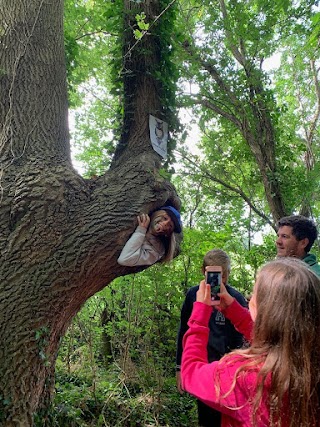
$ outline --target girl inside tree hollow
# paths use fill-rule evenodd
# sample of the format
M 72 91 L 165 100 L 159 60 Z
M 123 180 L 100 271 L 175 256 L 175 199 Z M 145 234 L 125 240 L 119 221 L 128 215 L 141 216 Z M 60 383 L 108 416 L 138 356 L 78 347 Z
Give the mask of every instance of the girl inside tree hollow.
M 181 233 L 182 229 L 181 216 L 177 209 L 171 206 L 164 206 L 154 211 L 150 216 L 147 214 L 141 214 L 137 217 L 138 225 L 135 231 L 124 246 L 118 259 L 118 263 L 125 266 L 132 266 L 151 265 L 159 261 L 164 263 L 173 259 L 176 247 L 175 233 Z

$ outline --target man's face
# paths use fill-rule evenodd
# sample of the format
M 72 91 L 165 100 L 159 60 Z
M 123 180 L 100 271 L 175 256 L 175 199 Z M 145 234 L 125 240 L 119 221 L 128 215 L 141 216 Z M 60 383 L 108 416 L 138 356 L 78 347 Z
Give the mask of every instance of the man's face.
M 308 239 L 306 238 L 299 241 L 292 233 L 292 226 L 283 226 L 279 228 L 277 235 L 279 236 L 276 240 L 277 254 L 278 257 L 292 257 L 303 258 L 305 255 L 305 248 L 308 243 Z

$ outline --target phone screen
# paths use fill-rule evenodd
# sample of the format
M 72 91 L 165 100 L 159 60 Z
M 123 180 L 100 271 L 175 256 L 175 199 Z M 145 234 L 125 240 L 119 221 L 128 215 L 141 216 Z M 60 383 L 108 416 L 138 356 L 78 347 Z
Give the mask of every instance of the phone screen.
M 211 289 L 211 299 L 214 300 L 218 300 L 221 298 L 217 295 L 220 291 L 221 277 L 221 273 L 219 272 L 214 272 L 210 271 L 208 272 L 207 273 L 207 278 L 206 280 L 209 285 L 210 283 Z

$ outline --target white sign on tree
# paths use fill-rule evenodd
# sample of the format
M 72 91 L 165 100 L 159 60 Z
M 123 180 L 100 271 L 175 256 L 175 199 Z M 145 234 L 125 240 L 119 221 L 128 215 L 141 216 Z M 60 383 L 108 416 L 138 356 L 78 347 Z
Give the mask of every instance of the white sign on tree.
M 153 148 L 158 154 L 164 158 L 168 157 L 167 156 L 168 129 L 168 123 L 151 115 L 149 117 L 149 121 L 150 137 Z

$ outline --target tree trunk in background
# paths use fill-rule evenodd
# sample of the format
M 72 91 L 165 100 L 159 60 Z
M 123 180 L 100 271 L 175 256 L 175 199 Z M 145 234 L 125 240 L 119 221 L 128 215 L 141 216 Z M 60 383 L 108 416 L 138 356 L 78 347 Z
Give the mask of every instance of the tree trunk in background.
M 100 319 L 103 330 L 101 336 L 101 351 L 102 357 L 106 366 L 109 366 L 113 360 L 112 347 L 112 339 L 111 335 L 108 331 L 108 327 L 113 321 L 115 317 L 115 313 L 113 309 L 108 305 L 107 301 L 105 301 L 105 306 L 101 314 L 101 318 Z
M 122 73 L 124 77 L 124 121 L 121 138 L 116 150 L 112 167 L 124 162 L 132 157 L 132 149 L 143 158 L 147 155 L 149 150 L 146 150 L 146 141 L 150 140 L 149 133 L 149 113 L 165 121 L 164 109 L 160 102 L 163 97 L 161 82 L 153 78 L 161 59 L 161 54 L 160 45 L 158 37 L 152 34 L 152 30 L 145 33 L 143 37 L 138 41 L 134 38 L 133 29 L 137 27 L 136 22 L 136 15 L 143 12 L 146 16 L 145 21 L 151 23 L 161 12 L 158 1 L 148 0 L 141 2 L 134 2 L 131 0 L 124 0 L 125 8 L 125 24 L 124 35 L 123 64 Z M 152 156 L 155 168 L 160 168 L 160 156 Z M 152 148 L 149 141 L 149 149 Z
M 87 299 L 117 277 L 135 271 L 117 264 L 117 259 L 122 247 L 135 227 L 135 217 L 140 211 L 147 212 L 168 202 L 179 208 L 179 200 L 172 185 L 159 177 L 160 158 L 151 147 L 148 131 L 148 116 L 162 111 L 153 77 L 143 78 L 148 66 L 141 71 L 139 87 L 133 96 L 139 96 L 139 100 L 133 104 L 134 109 L 132 117 L 126 124 L 128 131 L 122 139 L 122 148 L 110 171 L 95 180 L 85 180 L 78 175 L 71 165 L 67 117 L 67 97 L 63 32 L 63 1 L 22 0 L 18 2 L 3 0 L 0 4 L 1 37 L 0 42 L 0 192 L 0 247 L 1 255 L 0 278 L 0 419 L 3 426 L 32 426 L 34 414 L 52 393 L 55 363 L 60 341 L 72 319 Z

